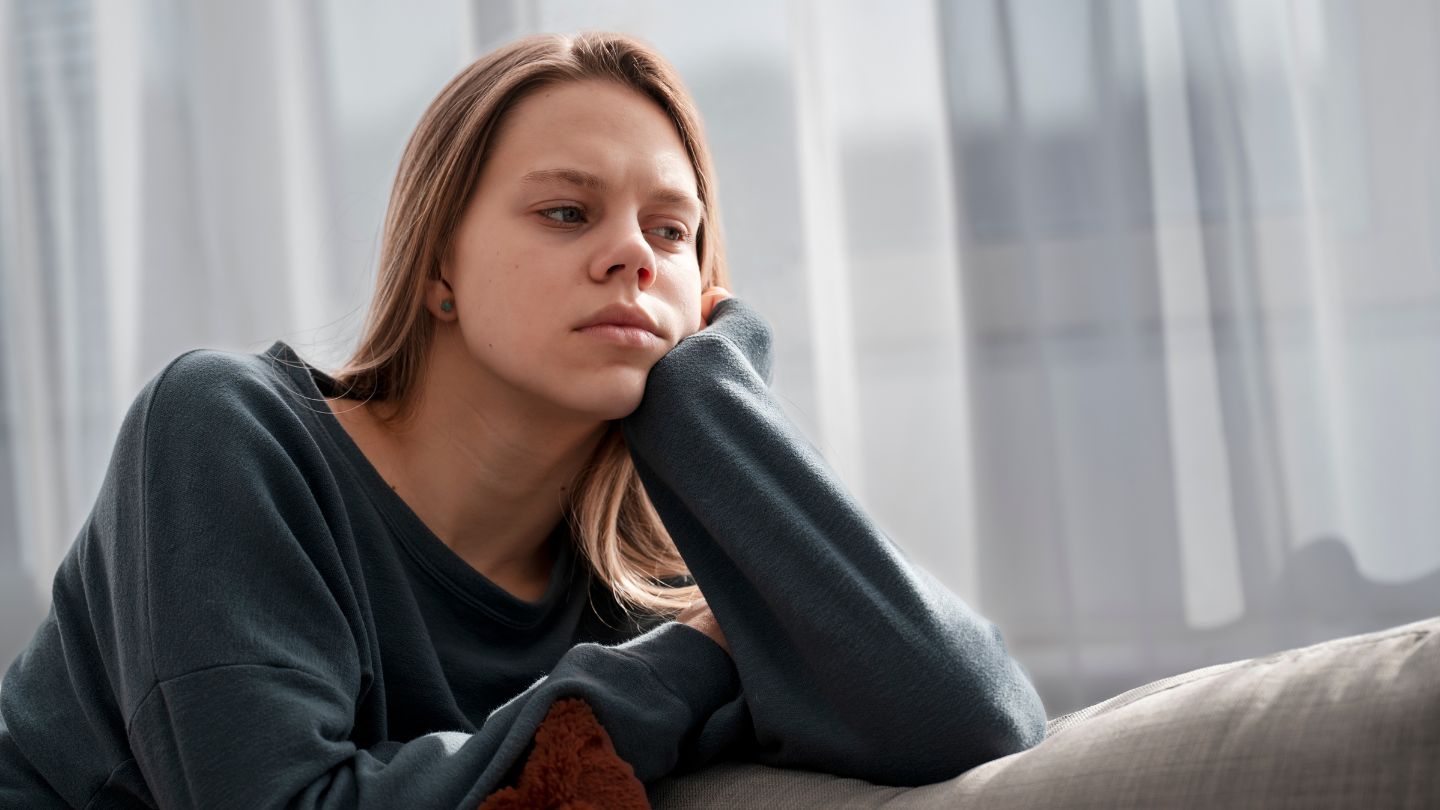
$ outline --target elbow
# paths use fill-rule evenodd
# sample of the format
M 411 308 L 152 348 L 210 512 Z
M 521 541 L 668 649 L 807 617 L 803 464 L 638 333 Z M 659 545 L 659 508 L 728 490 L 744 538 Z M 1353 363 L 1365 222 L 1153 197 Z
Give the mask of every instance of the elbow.
M 966 742 L 955 748 L 956 758 L 948 763 L 952 776 L 994 760 L 1028 750 L 1044 740 L 1047 727 L 1047 714 L 1042 700 L 1021 665 L 1006 653 L 1000 631 L 992 624 L 988 630 L 995 643 L 990 647 L 989 666 L 971 670 L 973 678 L 955 680 L 959 691 L 949 698 L 969 707 L 952 733 Z
M 1042 701 L 1017 663 L 1009 660 L 990 677 L 968 682 L 958 680 L 965 688 L 935 692 L 923 705 L 923 710 L 902 721 L 903 714 L 891 711 L 884 731 L 876 735 L 869 749 L 868 768 L 857 776 L 879 784 L 903 786 L 928 785 L 952 779 L 980 765 L 1030 749 L 1045 739 L 1047 720 Z
M 1022 667 L 1004 651 L 999 632 L 995 628 L 999 658 L 995 668 L 996 676 L 985 690 L 986 700 L 980 713 L 980 725 L 986 732 L 980 736 L 973 760 L 965 765 L 966 770 L 989 761 L 1027 750 L 1044 741 L 1047 725 L 1047 716 L 1042 700 Z
M 972 769 L 998 759 L 1028 750 L 1044 740 L 1047 721 L 1041 701 L 1024 677 L 1018 681 L 999 685 L 982 699 L 970 698 L 969 711 L 953 713 L 946 729 L 937 730 L 932 740 L 943 743 L 921 752 L 912 752 L 914 771 L 905 774 L 903 784 L 912 785 L 932 784 L 954 778 Z
M 1030 683 L 1016 667 L 1015 679 L 997 698 L 990 710 L 989 732 L 986 736 L 986 744 L 977 753 L 981 756 L 970 767 L 1027 750 L 1037 745 L 1045 739 L 1047 719 L 1042 702 Z

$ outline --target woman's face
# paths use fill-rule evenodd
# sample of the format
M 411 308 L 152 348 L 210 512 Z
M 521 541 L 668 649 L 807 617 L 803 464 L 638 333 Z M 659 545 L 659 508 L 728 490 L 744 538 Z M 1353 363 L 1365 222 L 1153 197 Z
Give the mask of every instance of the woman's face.
M 492 150 L 456 234 L 443 274 L 453 289 L 456 308 L 446 316 L 437 305 L 449 292 L 437 281 L 429 302 L 432 313 L 454 320 L 469 355 L 482 372 L 482 384 L 497 382 L 584 418 L 618 419 L 638 407 L 650 368 L 679 340 L 701 328 L 701 282 L 695 237 L 702 215 L 695 174 L 681 139 L 664 111 L 653 100 L 611 81 L 585 80 L 541 87 L 514 104 L 492 136 Z M 606 307 L 627 307 L 649 319 L 656 333 L 603 328 L 581 329 Z

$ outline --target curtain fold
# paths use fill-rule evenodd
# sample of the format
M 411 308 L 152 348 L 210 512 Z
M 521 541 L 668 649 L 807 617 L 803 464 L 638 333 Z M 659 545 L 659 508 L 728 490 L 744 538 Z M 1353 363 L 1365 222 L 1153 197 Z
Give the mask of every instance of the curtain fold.
M 1433 230 L 1435 145 L 1436 12 L 1429 4 L 1176 0 L 1050 4 L 1030 0 L 940 2 L 965 259 L 960 265 L 975 361 L 972 375 L 982 582 L 1027 583 L 987 597 L 982 605 L 1017 642 L 1051 709 L 1077 708 L 1124 688 L 1185 669 L 1433 615 L 1440 609 L 1440 549 L 1435 512 L 1421 494 L 1437 482 L 1440 442 L 1420 403 L 1434 403 L 1437 390 L 1437 280 Z

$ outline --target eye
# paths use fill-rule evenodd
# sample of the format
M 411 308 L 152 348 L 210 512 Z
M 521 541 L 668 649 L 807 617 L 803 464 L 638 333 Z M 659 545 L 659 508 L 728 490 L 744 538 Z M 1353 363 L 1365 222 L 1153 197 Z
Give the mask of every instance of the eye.
M 541 216 L 561 224 L 579 224 L 584 222 L 584 212 L 577 206 L 561 206 L 552 208 L 544 209 L 538 212 Z M 559 211 L 562 215 L 559 219 L 554 214 Z M 573 214 L 575 218 L 571 218 L 568 214 Z
M 539 209 L 539 215 L 558 225 L 579 225 L 585 221 L 585 210 L 576 205 L 560 205 L 553 208 Z M 665 231 L 674 233 L 674 236 L 661 236 L 665 241 L 676 242 L 690 242 L 690 233 L 680 226 L 676 225 L 661 225 L 660 228 L 655 228 L 651 231 Z M 578 219 L 573 219 L 565 214 L 572 211 Z M 560 212 L 560 219 L 553 216 L 555 212 Z
M 661 234 L 663 238 L 673 241 L 679 242 L 688 240 L 688 234 L 684 229 L 673 226 L 661 226 L 651 230 L 672 233 L 674 236 Z

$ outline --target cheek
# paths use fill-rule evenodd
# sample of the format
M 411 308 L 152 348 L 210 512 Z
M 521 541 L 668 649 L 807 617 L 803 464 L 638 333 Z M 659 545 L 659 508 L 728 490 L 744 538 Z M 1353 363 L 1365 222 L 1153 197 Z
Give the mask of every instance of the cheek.
M 548 291 L 535 284 L 496 283 L 490 286 L 491 297 L 474 308 L 477 314 L 469 325 L 472 329 L 467 330 L 467 341 L 478 350 L 492 352 L 503 351 L 508 358 L 526 357 L 544 352 L 567 328 L 565 308 L 557 305 L 560 299 L 557 291 Z
M 685 323 L 698 323 L 700 319 L 701 301 L 701 283 L 699 271 L 693 261 L 678 264 L 661 275 L 665 285 L 664 296 Z
M 687 334 L 691 334 L 705 327 L 703 318 L 700 283 L 696 283 L 692 288 L 687 291 L 684 313 Z
M 575 376 L 568 355 L 574 350 L 566 341 L 567 333 L 560 313 L 523 294 L 503 298 L 497 295 L 488 305 L 477 306 L 473 317 L 461 326 L 465 350 L 483 378 L 501 381 L 509 387 L 547 398 L 553 398 L 556 392 L 563 389 L 567 378 Z
M 461 326 L 466 342 L 477 356 L 514 358 L 540 351 L 549 340 L 548 334 L 563 328 L 564 308 L 555 306 L 564 293 L 558 278 L 540 263 L 544 259 L 496 248 L 465 269 L 471 276 L 463 293 Z
M 507 319 L 523 322 L 547 315 L 556 317 L 554 303 L 563 292 L 565 276 L 561 269 L 564 265 L 565 257 L 557 255 L 555 251 L 536 250 L 526 245 L 498 240 L 492 243 L 489 250 L 477 254 L 477 260 L 464 270 L 474 277 L 467 294 L 473 309 L 486 318 Z

